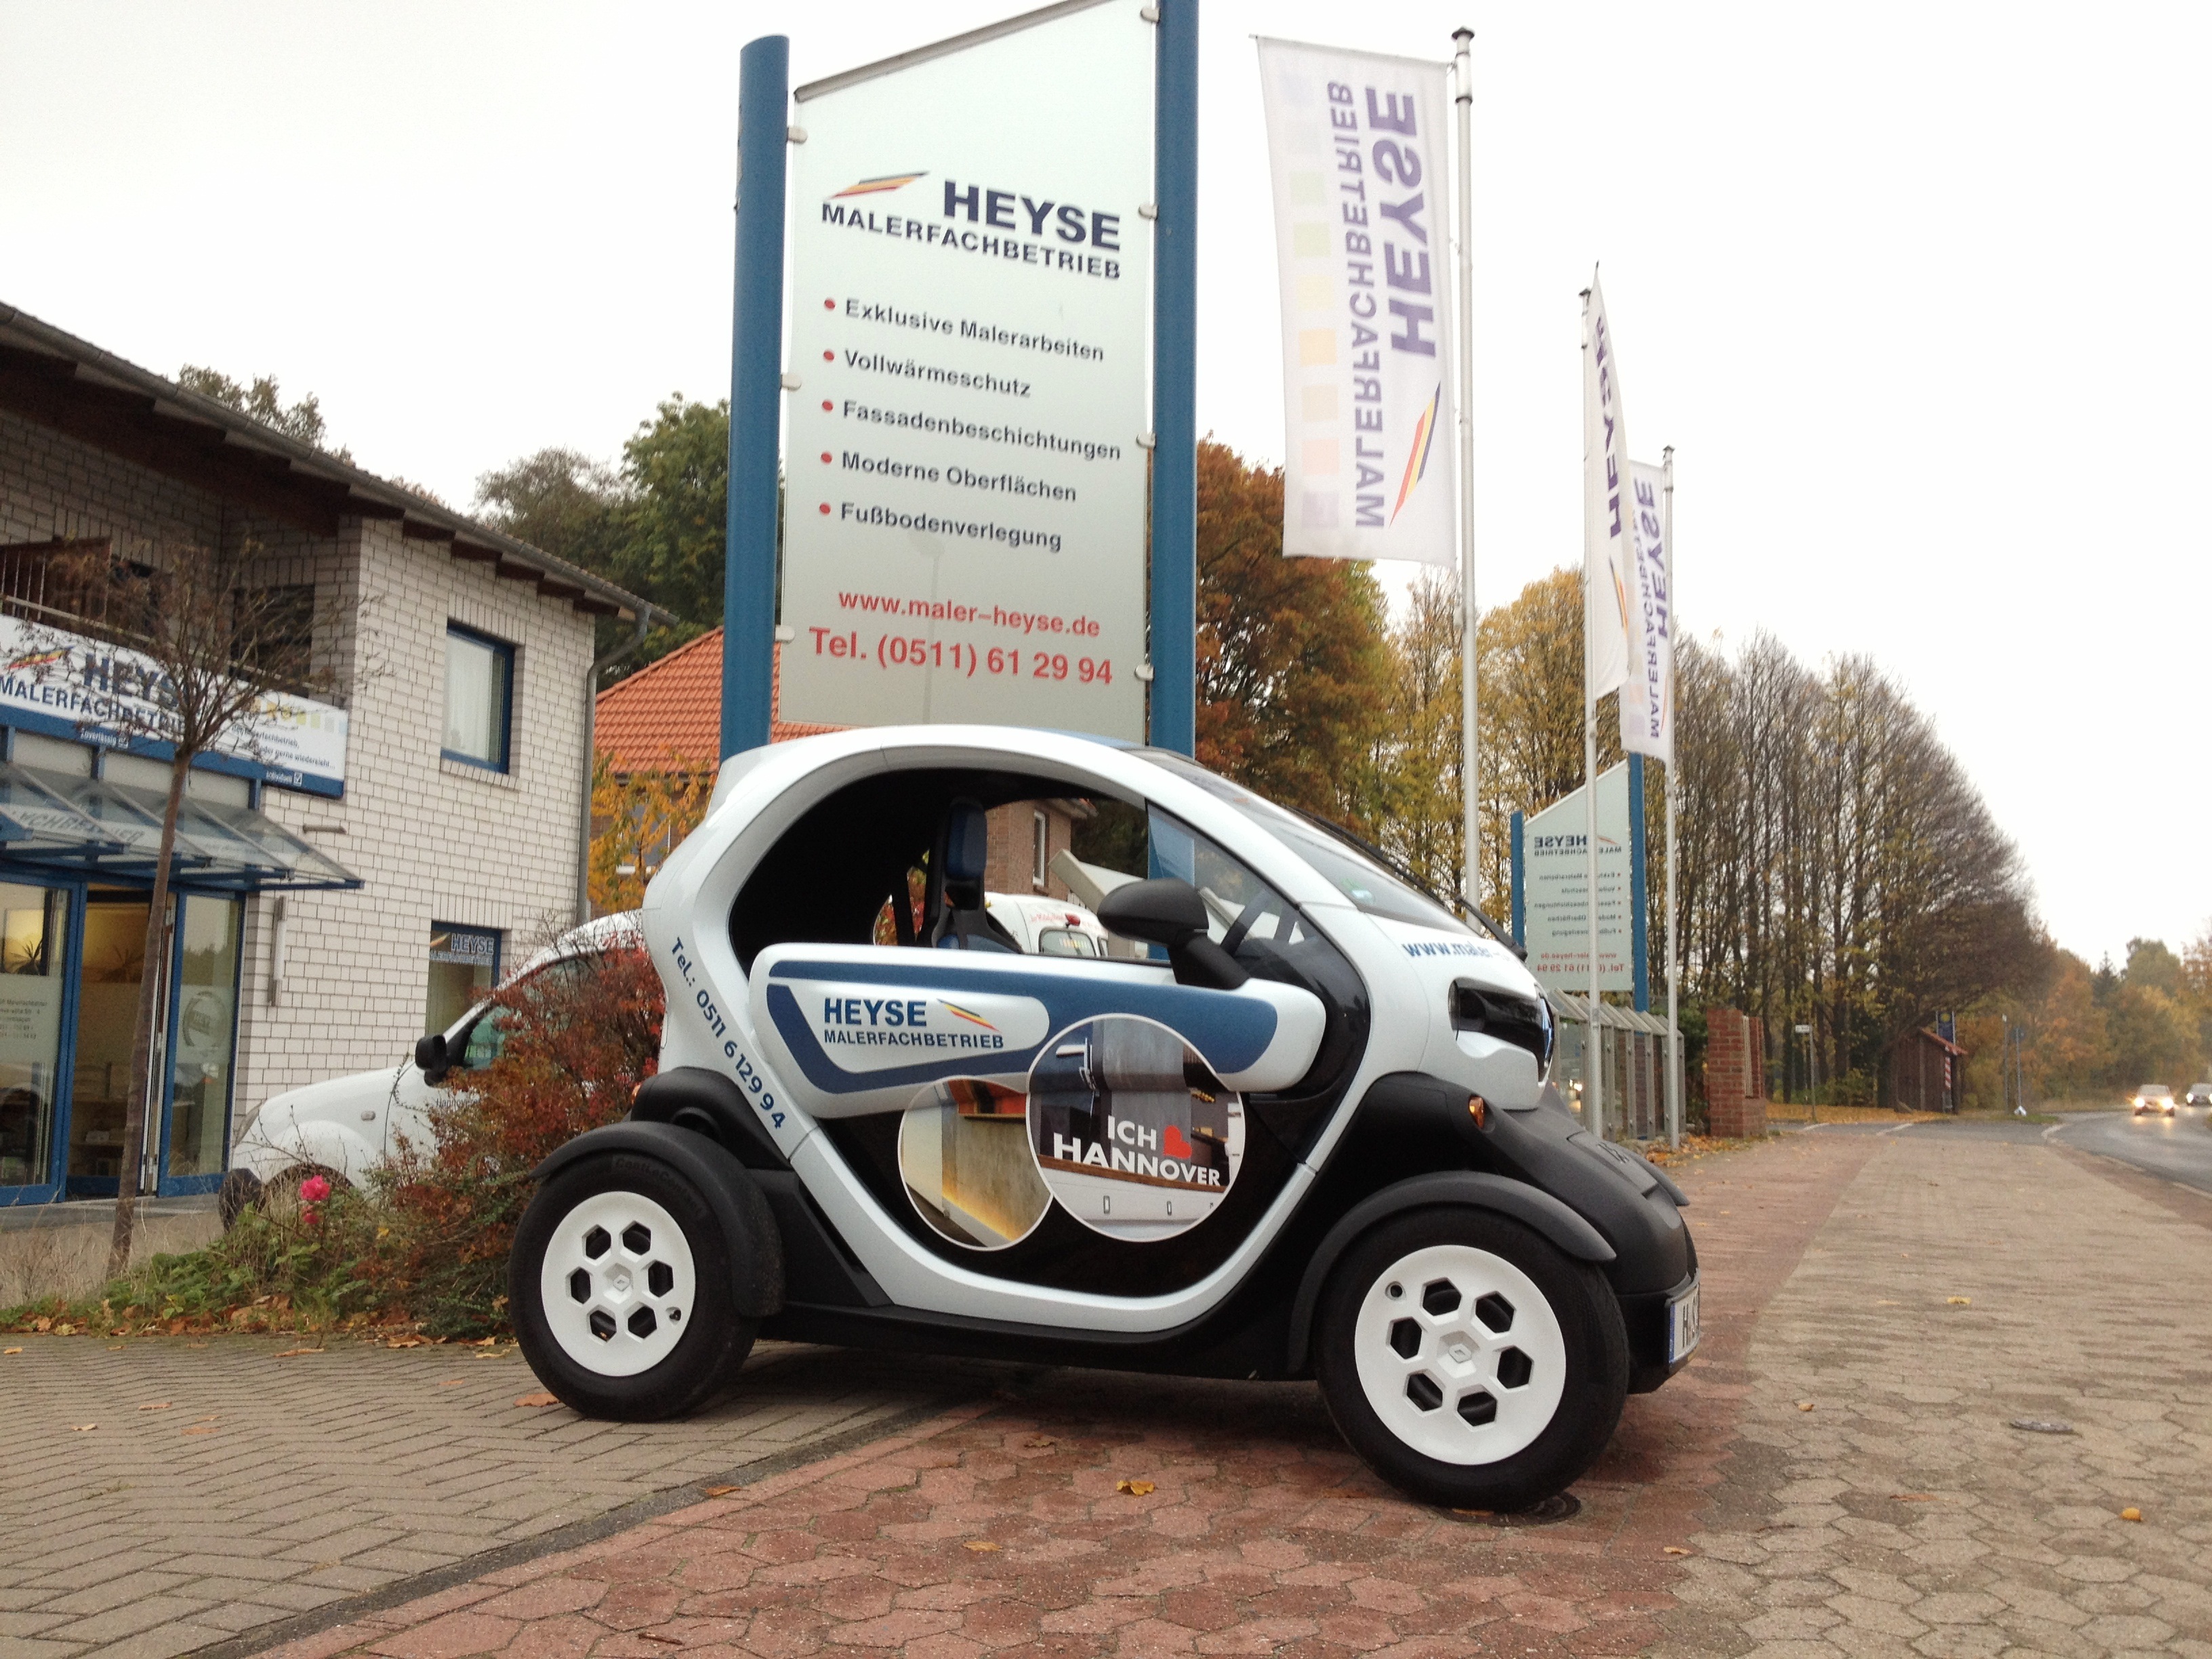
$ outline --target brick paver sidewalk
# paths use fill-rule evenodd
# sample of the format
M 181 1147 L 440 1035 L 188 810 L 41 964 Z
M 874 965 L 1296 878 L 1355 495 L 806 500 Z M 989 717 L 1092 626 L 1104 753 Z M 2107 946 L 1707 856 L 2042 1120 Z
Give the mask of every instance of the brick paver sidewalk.
M 285 1648 L 283 1659 L 318 1659 L 350 1649 L 406 1659 L 472 1654 L 647 1656 L 673 1651 L 770 1656 L 829 1651 L 960 1659 L 996 1651 L 1051 1654 L 1620 1654 L 1659 1640 L 1680 1557 L 1719 1476 L 1749 1324 L 1875 1144 L 1778 1145 L 1696 1175 L 1701 1205 L 1720 1195 L 1705 1229 L 1711 1364 L 1631 1405 L 1613 1451 L 1578 1487 L 1579 1515 L 1538 1527 L 1407 1504 L 1374 1480 L 1340 1443 L 1310 1384 L 1206 1383 L 1062 1370 L 1042 1374 L 878 1444 L 760 1482 L 564 1556 L 531 1563 Z M 1750 1183 L 1740 1211 L 1723 1182 Z
M 1206 1383 L 1073 1371 L 966 1370 L 971 1399 L 771 1473 L 576 1548 L 498 1564 L 406 1605 L 328 1608 L 343 1621 L 277 1650 L 284 1658 L 547 1656 L 887 1654 L 955 1659 L 992 1654 L 1659 1655 L 2212 1655 L 2212 1313 L 2196 1288 L 2212 1282 L 2212 1218 L 2059 1151 L 1910 1134 L 1795 1137 L 1687 1171 L 1707 1282 L 1707 1346 L 1696 1364 L 1657 1395 L 1632 1400 L 1612 1450 L 1577 1488 L 1580 1512 L 1549 1525 L 1445 1513 L 1405 1502 L 1372 1480 L 1337 1438 L 1310 1385 Z M 536 1421 L 585 1447 L 605 1430 L 554 1409 Z M 2070 1422 L 2074 1434 L 2035 1435 L 2007 1426 L 2022 1415 Z M 826 1381 L 866 1362 L 802 1356 Z
M 161 1659 L 368 1592 L 398 1592 L 484 1553 L 569 1531 L 667 1492 L 896 1420 L 976 1387 L 949 1368 L 855 1364 L 850 1356 L 771 1344 L 751 1361 L 757 1377 L 731 1402 L 684 1425 L 629 1425 L 587 1422 L 564 1408 L 517 1406 L 540 1387 L 509 1345 L 495 1358 L 453 1345 L 397 1351 L 334 1338 L 322 1352 L 313 1338 L 112 1339 L 15 1336 L 0 1361 L 0 1648 L 4 1659 L 67 1659 L 92 1650 L 131 1659 Z

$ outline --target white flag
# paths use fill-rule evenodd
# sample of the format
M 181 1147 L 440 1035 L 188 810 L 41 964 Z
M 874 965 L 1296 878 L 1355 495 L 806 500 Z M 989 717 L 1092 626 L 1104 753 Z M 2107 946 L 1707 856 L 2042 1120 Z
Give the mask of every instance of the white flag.
M 1455 557 L 1453 445 L 1437 440 L 1454 408 L 1443 398 L 1452 359 L 1446 184 L 1445 65 L 1265 39 L 1258 41 L 1278 240 L 1286 423 L 1284 547 L 1285 556 L 1407 559 L 1449 566 Z
M 1583 355 L 1585 546 L 1584 619 L 1589 696 L 1592 700 L 1624 684 L 1629 666 L 1629 592 L 1633 520 L 1619 368 L 1599 284 L 1594 272 Z
M 1622 685 L 1619 708 L 1623 749 L 1671 763 L 1674 711 L 1671 627 L 1671 548 L 1666 544 L 1664 501 L 1668 475 L 1662 468 L 1632 463 L 1630 469 L 1633 498 L 1632 566 L 1627 591 L 1630 618 L 1629 672 Z

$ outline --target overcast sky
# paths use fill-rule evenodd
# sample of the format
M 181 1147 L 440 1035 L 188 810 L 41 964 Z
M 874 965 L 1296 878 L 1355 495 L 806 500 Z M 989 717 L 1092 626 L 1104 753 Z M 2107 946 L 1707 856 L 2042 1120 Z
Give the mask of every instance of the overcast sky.
M 1457 23 L 1476 27 L 1476 568 L 1486 604 L 1579 554 L 1578 292 L 1601 260 L 1635 451 L 1677 447 L 1677 582 L 1684 627 L 1736 641 L 1765 627 L 1806 659 L 1869 653 L 1930 713 L 2025 854 L 2047 924 L 2092 961 L 2140 933 L 2180 945 L 2212 918 L 2212 760 L 2195 732 L 2212 662 L 2204 266 L 2212 9 L 2186 6 L 1462 4 L 1205 0 L 1198 422 L 1254 458 L 1282 454 L 1276 309 L 1253 32 L 1442 58 Z M 799 82 L 1009 14 L 1018 0 L 780 3 L 165 3 L 0 0 L 0 299 L 165 374 L 190 361 L 312 392 L 360 463 L 467 504 L 482 471 L 550 443 L 611 457 L 660 397 L 726 394 L 737 52 L 753 34 L 787 32 Z

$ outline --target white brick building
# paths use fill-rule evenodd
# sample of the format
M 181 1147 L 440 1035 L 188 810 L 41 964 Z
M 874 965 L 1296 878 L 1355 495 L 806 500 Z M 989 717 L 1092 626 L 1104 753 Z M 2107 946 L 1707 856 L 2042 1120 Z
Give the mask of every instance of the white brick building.
M 149 1175 L 166 1194 L 211 1189 L 227 1163 L 231 1124 L 273 1091 L 339 1073 L 398 1064 L 444 1008 L 577 917 L 594 617 L 638 615 L 641 602 L 602 580 L 0 305 L 0 621 L 66 628 L 66 618 L 24 605 L 26 575 L 58 549 L 99 546 L 155 566 L 182 549 L 252 538 L 268 559 L 268 580 L 315 592 L 314 653 L 334 678 L 344 732 L 337 776 L 221 758 L 192 773 L 192 799 L 210 813 L 260 813 L 360 884 L 282 893 L 287 855 L 208 889 L 185 877 L 168 965 L 170 1030 L 155 1071 L 164 1121 L 149 1127 Z M 118 1011 L 138 995 L 149 860 L 26 837 L 14 801 L 143 802 L 167 774 L 158 745 L 126 755 L 68 716 L 36 708 L 0 659 L 0 1204 L 112 1192 L 130 1034 L 120 1033 L 125 1079 L 116 1078 Z M 290 876 L 313 880 L 317 863 L 302 848 Z

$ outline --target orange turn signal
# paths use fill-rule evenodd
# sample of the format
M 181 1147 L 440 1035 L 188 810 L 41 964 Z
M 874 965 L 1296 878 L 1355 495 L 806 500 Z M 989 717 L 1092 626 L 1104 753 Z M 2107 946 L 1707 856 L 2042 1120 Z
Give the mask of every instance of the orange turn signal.
M 1487 1104 L 1483 1097 L 1478 1095 L 1470 1095 L 1468 1110 L 1478 1129 L 1486 1127 Z

